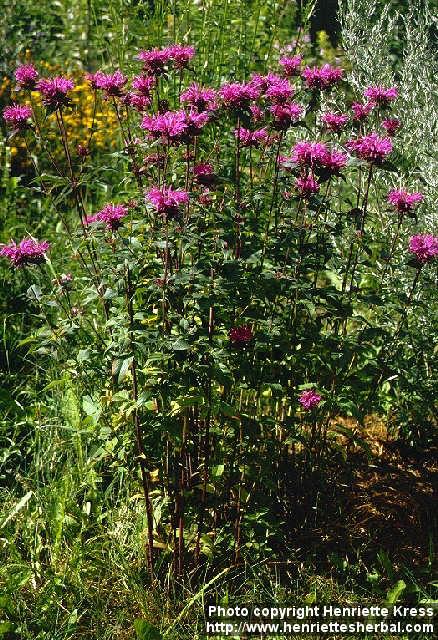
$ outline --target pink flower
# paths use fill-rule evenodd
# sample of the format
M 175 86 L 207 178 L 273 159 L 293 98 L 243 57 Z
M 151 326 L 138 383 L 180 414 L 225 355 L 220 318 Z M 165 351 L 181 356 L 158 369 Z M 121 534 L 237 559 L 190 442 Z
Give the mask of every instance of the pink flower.
M 327 152 L 321 155 L 317 164 L 325 171 L 322 172 L 331 175 L 339 175 L 339 173 L 347 164 L 348 160 L 348 156 L 341 152 L 334 150 L 328 150 Z
M 151 90 L 156 86 L 156 80 L 154 76 L 142 75 L 138 75 L 140 76 L 135 76 L 132 80 L 132 88 L 136 91 L 141 95 L 149 97 Z
M 144 95 L 139 95 L 133 92 L 129 92 L 124 96 L 123 101 L 127 106 L 131 106 L 139 112 L 145 111 L 151 104 L 151 100 L 148 96 Z
M 179 213 L 179 206 L 188 202 L 189 200 L 189 196 L 187 192 L 183 190 L 175 190 L 170 186 L 168 187 L 164 186 L 160 188 L 152 187 L 146 194 L 148 199 L 155 207 L 158 213 L 162 214 L 169 217 L 176 217 Z
M 149 132 L 154 139 L 164 138 L 170 142 L 175 142 L 179 141 L 187 129 L 187 125 L 186 121 L 185 112 L 181 111 L 177 111 L 173 112 L 169 111 L 163 114 L 149 115 L 144 117 L 140 127 Z
M 391 119 L 386 119 L 382 121 L 381 126 L 385 129 L 387 133 L 390 137 L 394 136 L 400 127 L 401 124 L 399 119 L 395 118 Z
M 263 119 L 263 111 L 259 106 L 255 104 L 251 104 L 249 108 L 251 113 L 252 119 L 254 122 L 258 122 Z
M 229 108 L 241 109 L 249 107 L 249 101 L 257 99 L 260 95 L 260 90 L 251 83 L 246 84 L 242 83 L 227 83 L 222 86 L 219 91 L 219 94 L 225 106 Z
M 177 69 L 182 69 L 188 66 L 189 63 L 195 54 L 195 48 L 192 46 L 188 46 L 175 44 L 167 47 L 165 49 L 169 57 L 169 59 L 173 61 Z
M 10 126 L 18 130 L 24 130 L 30 126 L 28 121 L 32 115 L 32 111 L 30 107 L 26 105 L 13 104 L 4 108 L 3 113 L 3 117 L 8 126 Z
M 371 133 L 369 135 L 350 140 L 346 143 L 346 147 L 360 158 L 369 162 L 379 164 L 392 152 L 392 141 L 388 138 L 380 138 L 377 133 Z
M 299 397 L 299 402 L 306 411 L 311 410 L 319 404 L 322 398 L 314 389 L 309 389 L 311 390 L 306 390 L 301 393 Z
M 326 64 L 321 67 L 307 67 L 301 74 L 306 83 L 308 88 L 313 89 L 328 89 L 341 80 L 343 75 L 343 69 L 339 67 L 333 67 L 328 64 Z
M 34 89 L 39 75 L 38 72 L 34 66 L 29 64 L 25 64 L 18 67 L 15 72 L 15 79 L 19 87 L 23 89 L 33 90 Z
M 318 172 L 321 178 L 339 174 L 340 170 L 346 166 L 348 159 L 347 155 L 341 152 L 334 150 L 329 150 L 324 143 L 301 141 L 294 146 L 291 160 L 301 166 L 307 166 Z
M 232 344 L 235 346 L 241 347 L 250 342 L 253 338 L 253 333 L 251 327 L 246 324 L 245 325 L 235 326 L 229 330 L 229 338 Z
M 213 110 L 216 108 L 215 100 L 216 96 L 216 91 L 211 88 L 204 88 L 196 83 L 192 83 L 180 96 L 180 102 L 185 103 L 198 110 L 198 111 Z
M 400 213 L 410 213 L 414 209 L 417 204 L 423 200 L 423 195 L 418 192 L 409 193 L 402 189 L 398 190 L 391 190 L 388 194 L 387 199 L 390 204 Z
M 14 267 L 18 267 L 42 263 L 44 260 L 45 254 L 51 246 L 47 241 L 39 242 L 31 238 L 24 238 L 18 245 L 14 242 L 8 245 L 4 245 L 0 250 L 0 255 L 8 259 Z
M 387 88 L 383 86 L 371 86 L 364 90 L 364 96 L 374 103 L 382 105 L 387 105 L 398 97 L 398 92 L 397 87 L 391 87 Z
M 187 136 L 190 137 L 198 136 L 201 132 L 202 128 L 209 122 L 210 116 L 208 112 L 199 113 L 194 110 L 189 111 L 185 112 L 185 118 L 187 130 Z
M 213 168 L 211 164 L 207 163 L 201 163 L 194 166 L 193 171 L 195 178 L 198 183 L 206 186 L 210 186 L 214 182 L 216 177 L 213 172 Z
M 100 84 L 105 75 L 102 71 L 98 71 L 94 73 L 87 73 L 85 74 L 85 78 L 90 84 L 92 88 L 96 90 L 97 89 L 101 88 Z
M 373 109 L 375 105 L 371 102 L 365 104 L 359 103 L 354 103 L 350 106 L 353 112 L 353 120 L 361 122 L 366 119 Z
M 300 71 L 300 67 L 302 62 L 302 57 L 299 55 L 291 57 L 283 57 L 279 60 L 279 64 L 283 67 L 283 71 L 285 75 L 289 77 L 299 75 Z
M 155 48 L 151 50 L 140 51 L 137 58 L 143 62 L 143 67 L 146 72 L 150 74 L 160 74 L 163 72 L 165 65 L 171 61 L 171 57 L 170 53 L 167 48 L 165 49 L 159 49 Z
M 198 113 L 194 111 L 186 112 L 183 110 L 172 112 L 168 112 L 161 114 L 145 116 L 141 124 L 142 128 L 148 131 L 153 138 L 158 139 L 162 138 L 171 143 L 178 143 L 183 141 L 190 137 L 198 135 L 209 120 L 208 112 Z
M 348 121 L 348 116 L 343 114 L 339 114 L 331 112 L 325 112 L 321 117 L 321 119 L 327 129 L 334 132 L 340 132 L 345 126 Z
M 306 198 L 318 192 L 320 188 L 319 183 L 310 175 L 306 177 L 298 177 L 295 183 L 296 188 L 299 195 Z
M 128 210 L 126 206 L 109 203 L 101 210 L 95 214 L 86 218 L 86 224 L 99 223 L 104 223 L 108 229 L 113 231 L 119 228 L 123 223 L 120 221 L 128 214 Z
M 290 84 L 288 80 L 280 77 L 275 77 L 269 84 L 264 94 L 267 99 L 275 104 L 281 104 L 289 100 L 293 95 L 294 91 Z
M 430 234 L 419 234 L 411 237 L 409 243 L 409 252 L 415 256 L 419 263 L 424 264 L 434 259 L 438 254 L 438 238 Z
M 239 138 L 240 144 L 244 147 L 259 146 L 264 144 L 268 144 L 270 140 L 269 134 L 266 128 L 258 129 L 260 130 L 251 131 L 243 127 L 239 127 L 241 128 L 235 130 L 235 134 L 236 138 Z
M 327 154 L 328 150 L 324 143 L 303 141 L 298 141 L 292 149 L 292 161 L 302 166 L 307 166 L 311 167 L 315 164 L 319 163 L 322 157 L 323 157 Z
M 87 76 L 93 88 L 96 88 L 104 91 L 109 96 L 121 96 L 123 88 L 127 81 L 127 79 L 120 70 L 116 70 L 113 74 L 106 74 L 99 71 L 94 74 L 90 74 Z
M 62 76 L 58 76 L 51 78 L 44 78 L 39 81 L 36 86 L 37 90 L 41 93 L 43 104 L 47 107 L 54 110 L 59 109 L 69 104 L 70 100 L 66 94 L 74 88 L 74 82 Z
M 272 113 L 274 120 L 274 125 L 276 129 L 284 130 L 291 126 L 293 123 L 297 122 L 303 113 L 304 110 L 302 106 L 296 103 L 292 103 L 284 105 L 276 104 L 270 107 L 270 112 Z

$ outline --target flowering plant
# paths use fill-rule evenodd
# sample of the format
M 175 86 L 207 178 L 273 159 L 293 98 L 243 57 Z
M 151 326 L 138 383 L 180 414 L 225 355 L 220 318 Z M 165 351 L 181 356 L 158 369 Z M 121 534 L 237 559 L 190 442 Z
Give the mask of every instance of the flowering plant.
M 283 516 L 271 480 L 273 467 L 283 490 L 288 484 L 288 468 L 302 460 L 307 470 L 310 457 L 320 460 L 329 452 L 332 427 L 339 414 L 363 421 L 367 412 L 387 410 L 385 385 L 399 376 L 392 371 L 399 341 L 409 327 L 412 312 L 438 255 L 438 238 L 424 226 L 421 213 L 428 203 L 412 178 L 402 188 L 397 173 L 398 132 L 404 126 L 393 114 L 398 98 L 397 87 L 372 86 L 362 89 L 366 102 L 349 87 L 347 75 L 339 65 L 306 65 L 300 55 L 281 56 L 275 70 L 208 87 L 196 77 L 194 47 L 175 43 L 137 53 L 135 74 L 120 69 L 94 71 L 83 78 L 94 99 L 93 111 L 104 104 L 117 128 L 113 142 L 120 147 L 104 168 L 90 143 L 73 145 L 69 123 L 74 107 L 75 82 L 65 75 L 46 77 L 32 65 L 15 70 L 16 82 L 32 103 L 38 96 L 37 110 L 22 102 L 5 107 L 3 117 L 13 136 L 22 137 L 33 161 L 34 177 L 57 222 L 55 243 L 26 236 L 19 243 L 5 239 L 0 255 L 17 275 L 36 280 L 28 291 L 50 326 L 40 353 L 55 357 L 81 382 L 89 421 L 112 420 L 125 431 L 126 470 L 136 459 L 145 503 L 148 567 L 153 575 L 159 548 L 171 549 L 175 572 L 183 574 L 186 563 L 199 566 L 209 532 L 225 529 L 237 563 L 245 547 L 246 515 L 274 501 L 280 520 Z M 386 306 L 386 301 L 401 280 L 397 300 Z M 45 135 L 47 121 L 58 140 Z M 53 143 L 62 149 L 62 157 L 53 152 Z M 109 178 L 118 168 L 120 181 Z

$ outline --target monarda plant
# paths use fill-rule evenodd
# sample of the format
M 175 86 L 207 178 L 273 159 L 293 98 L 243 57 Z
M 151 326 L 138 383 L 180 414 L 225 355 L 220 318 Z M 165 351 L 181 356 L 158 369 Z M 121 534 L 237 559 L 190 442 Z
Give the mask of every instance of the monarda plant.
M 381 412 L 380 390 L 393 375 L 392 365 L 416 304 L 421 304 L 422 281 L 432 279 L 432 265 L 438 254 L 438 238 L 422 228 L 422 209 L 428 206 L 415 184 L 404 184 L 398 174 L 397 130 L 404 125 L 397 117 L 397 87 L 363 86 L 363 96 L 354 95 L 340 66 L 306 66 L 300 55 L 281 56 L 277 69 L 213 87 L 200 86 L 193 68 L 195 49 L 174 43 L 164 48 L 138 52 L 136 74 L 131 77 L 120 69 L 87 73 L 97 111 L 102 100 L 113 108 L 119 128 L 111 133 L 120 146 L 108 166 L 97 166 L 93 158 L 94 123 L 86 144 L 73 148 L 66 123 L 74 81 L 65 76 L 43 78 L 32 64 L 20 67 L 14 74 L 24 102 L 6 107 L 2 115 L 11 135 L 25 138 L 41 194 L 50 202 L 58 232 L 48 241 L 31 228 L 25 238 L 6 239 L 0 253 L 28 282 L 29 306 L 40 311 L 47 324 L 36 337 L 40 358 L 51 358 L 77 385 L 88 421 L 90 446 L 100 444 L 87 461 L 114 474 L 139 473 L 145 503 L 147 563 L 152 576 L 169 560 L 179 576 L 223 548 L 237 564 L 245 554 L 258 554 L 261 542 L 272 551 L 297 524 L 295 508 L 301 502 L 302 479 L 330 461 L 338 416 L 351 416 L 360 421 L 372 411 Z M 389 319 L 381 291 L 390 289 L 395 268 L 404 273 L 403 287 L 394 290 Z M 65 159 L 55 159 L 47 133 L 55 124 Z M 39 91 L 41 107 L 25 103 L 27 93 Z

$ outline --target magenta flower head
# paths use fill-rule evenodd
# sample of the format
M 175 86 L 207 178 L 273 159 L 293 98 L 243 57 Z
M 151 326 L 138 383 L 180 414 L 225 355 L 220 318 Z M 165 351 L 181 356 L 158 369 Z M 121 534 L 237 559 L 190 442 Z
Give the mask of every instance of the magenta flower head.
M 306 390 L 301 393 L 298 399 L 304 410 L 309 411 L 313 409 L 314 407 L 318 406 L 322 399 L 322 397 L 313 389 L 309 389 L 311 390 Z
M 255 104 L 251 104 L 249 108 L 253 122 L 259 122 L 263 119 L 264 113 L 262 109 L 257 105 Z
M 269 134 L 266 128 L 262 128 L 258 130 L 252 131 L 241 127 L 235 130 L 235 135 L 239 140 L 242 147 L 257 147 L 263 145 L 269 144 L 270 140 Z
M 40 263 L 44 262 L 46 252 L 50 249 L 50 245 L 47 241 L 39 242 L 32 238 L 24 238 L 18 245 L 14 242 L 8 245 L 4 245 L 0 250 L 0 256 L 2 256 L 9 260 L 12 266 L 17 267 L 21 267 Z
M 113 74 L 106 74 L 102 72 L 98 72 L 95 74 L 90 74 L 88 78 L 92 86 L 105 92 L 108 97 L 116 97 L 122 95 L 123 91 L 123 88 L 127 81 L 127 79 L 120 70 L 116 70 Z
M 30 127 L 29 120 L 32 115 L 32 111 L 30 107 L 26 105 L 13 104 L 4 108 L 3 113 L 3 117 L 5 121 L 8 126 L 21 131 Z
M 292 98 L 294 91 L 293 87 L 290 84 L 288 79 L 282 78 L 275 76 L 271 79 L 269 75 L 267 77 L 269 80 L 269 84 L 265 91 L 265 98 L 272 103 L 277 104 L 283 104 Z
M 328 151 L 327 147 L 324 143 L 304 141 L 298 141 L 292 149 L 292 161 L 301 166 L 313 167 L 314 165 L 319 163 L 322 157 L 326 155 Z
M 252 83 L 226 83 L 219 89 L 219 95 L 225 107 L 233 109 L 245 109 L 249 107 L 250 101 L 255 100 L 260 96 L 260 89 Z
M 385 106 L 395 100 L 398 96 L 398 92 L 397 87 L 372 86 L 371 86 L 366 88 L 364 92 L 364 96 L 370 101 L 376 104 L 380 105 Z
M 308 198 L 319 191 L 320 187 L 319 183 L 315 180 L 313 176 L 309 175 L 310 176 L 298 177 L 295 183 L 295 185 L 297 192 L 301 197 Z
M 200 113 L 194 110 L 188 111 L 190 112 L 185 112 L 186 132 L 186 138 L 191 138 L 200 134 L 203 127 L 209 122 L 210 116 L 209 112 L 204 111 Z
M 398 190 L 391 190 L 388 194 L 387 200 L 398 212 L 402 214 L 407 213 L 411 213 L 416 206 L 423 200 L 423 195 L 418 192 L 409 193 L 402 189 Z
M 73 81 L 62 76 L 58 76 L 51 78 L 43 78 L 37 83 L 36 88 L 41 94 L 43 103 L 46 107 L 54 110 L 59 109 L 69 104 L 70 100 L 67 95 L 74 87 Z
M 304 109 L 302 106 L 296 103 L 290 103 L 285 105 L 275 104 L 269 108 L 274 120 L 274 128 L 278 130 L 285 130 L 298 121 L 303 113 Z
M 105 224 L 107 228 L 113 231 L 119 228 L 123 224 L 122 219 L 128 214 L 128 210 L 126 206 L 109 203 L 101 210 L 95 214 L 86 218 L 86 224 L 101 223 Z
M 373 102 L 369 102 L 365 104 L 359 103 L 354 103 L 350 106 L 353 112 L 353 120 L 357 122 L 361 122 L 365 120 L 371 112 L 375 106 Z
M 347 141 L 346 145 L 347 149 L 355 154 L 359 158 L 378 165 L 384 161 L 387 156 L 392 152 L 392 143 L 390 138 L 380 138 L 377 133 L 372 133 L 368 135 Z
M 212 165 L 208 163 L 201 163 L 194 166 L 193 170 L 194 176 L 197 182 L 202 185 L 206 186 L 210 186 L 215 182 L 216 178 L 215 174 L 214 174 Z
M 339 172 L 346 166 L 348 159 L 347 155 L 341 152 L 334 150 L 329 150 L 325 143 L 316 142 L 300 141 L 293 146 L 291 161 L 303 167 L 307 167 L 317 172 L 321 179 L 325 179 L 333 175 L 339 175 Z
M 230 341 L 232 345 L 238 347 L 242 347 L 249 343 L 253 338 L 253 333 L 251 327 L 246 324 L 244 325 L 236 326 L 231 328 L 228 333 Z
M 189 46 L 183 45 L 176 44 L 168 46 L 164 49 L 168 53 L 169 59 L 173 61 L 175 68 L 180 69 L 186 68 L 195 54 L 195 49 L 193 46 Z
M 140 51 L 137 58 L 143 62 L 143 68 L 146 73 L 154 75 L 158 75 L 162 73 L 165 67 L 171 60 L 171 56 L 168 49 L 158 49 L 157 48 L 150 50 Z
M 291 57 L 287 57 L 287 56 L 280 58 L 279 63 L 282 66 L 284 75 L 288 77 L 297 76 L 300 74 L 300 69 L 302 62 L 302 57 L 299 55 Z
M 179 208 L 181 204 L 186 204 L 189 200 L 189 196 L 187 192 L 183 190 L 175 190 L 170 186 L 165 186 L 161 187 L 152 187 L 146 194 L 148 199 L 154 206 L 157 212 L 168 218 L 177 217 L 179 213 Z
M 34 66 L 29 64 L 25 64 L 18 67 L 15 72 L 15 79 L 19 88 L 23 89 L 32 90 L 34 89 L 39 76 L 38 72 Z
M 412 253 L 420 264 L 424 264 L 433 260 L 438 256 L 438 238 L 430 234 L 419 234 L 411 237 L 409 243 L 409 252 Z
M 391 118 L 393 119 L 386 119 L 382 121 L 381 125 L 386 131 L 388 136 L 393 137 L 400 127 L 401 125 L 400 120 L 396 118 Z
M 334 150 L 328 150 L 327 152 L 321 155 L 318 161 L 316 169 L 320 169 L 319 174 L 321 178 L 323 175 L 328 176 L 334 176 L 339 175 L 341 170 L 346 167 L 348 160 L 348 156 L 344 153 Z
M 145 111 L 151 104 L 151 100 L 148 96 L 144 95 L 140 95 L 132 92 L 129 92 L 124 95 L 123 99 L 123 103 L 135 109 L 140 113 Z
M 334 67 L 328 64 L 326 64 L 321 67 L 313 66 L 315 67 L 306 67 L 301 75 L 309 89 L 322 90 L 328 89 L 342 80 L 343 73 L 343 69 L 339 67 Z
M 340 114 L 331 112 L 326 112 L 321 116 L 321 120 L 327 130 L 337 133 L 343 130 L 345 126 L 348 121 L 348 116 L 344 114 Z
M 212 111 L 218 107 L 215 102 L 216 96 L 216 91 L 211 88 L 204 88 L 196 83 L 192 83 L 180 96 L 180 102 L 186 104 L 200 112 L 207 110 Z
M 171 112 L 169 111 L 163 114 L 158 114 L 144 117 L 141 124 L 141 128 L 145 129 L 154 140 L 163 139 L 171 143 L 180 142 L 187 130 L 187 126 L 186 115 L 184 111 L 179 111 Z
M 156 84 L 156 79 L 154 76 L 146 75 L 138 75 L 140 76 L 135 76 L 132 80 L 131 86 L 138 94 L 149 97 L 152 90 Z

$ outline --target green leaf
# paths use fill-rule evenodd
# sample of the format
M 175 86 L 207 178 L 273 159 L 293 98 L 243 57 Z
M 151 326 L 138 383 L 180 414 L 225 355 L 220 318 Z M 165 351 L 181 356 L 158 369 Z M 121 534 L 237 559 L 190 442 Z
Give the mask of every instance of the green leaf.
M 386 602 L 389 604 L 393 604 L 397 602 L 403 592 L 406 588 L 406 583 L 402 580 L 398 580 L 396 584 L 387 592 Z
M 190 349 L 190 345 L 184 340 L 182 338 L 178 338 L 172 345 L 172 349 L 175 351 L 183 351 L 188 350 Z
M 82 398 L 82 407 L 84 412 L 87 416 L 92 418 L 94 424 L 97 424 L 101 414 L 101 407 L 99 401 L 95 400 L 90 396 L 87 395 Z
M 134 627 L 136 634 L 137 640 L 162 640 L 163 637 L 158 628 L 153 625 L 145 620 L 139 619 L 134 620 Z

